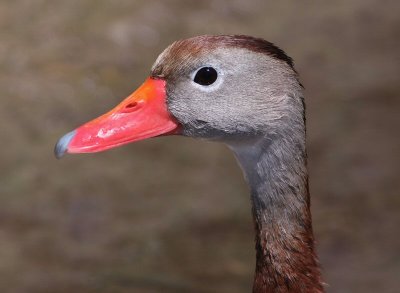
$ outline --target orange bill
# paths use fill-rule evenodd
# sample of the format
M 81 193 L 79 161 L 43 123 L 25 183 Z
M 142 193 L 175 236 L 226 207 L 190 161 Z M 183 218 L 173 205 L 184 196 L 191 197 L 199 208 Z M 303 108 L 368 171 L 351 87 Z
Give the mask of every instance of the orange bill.
M 135 141 L 157 136 L 177 133 L 179 124 L 171 115 L 167 110 L 166 97 L 165 80 L 148 78 L 137 90 L 113 109 L 107 113 L 79 127 L 75 130 L 64 135 L 57 143 L 55 149 L 56 158 L 60 158 L 66 153 L 86 153 L 102 151 Z

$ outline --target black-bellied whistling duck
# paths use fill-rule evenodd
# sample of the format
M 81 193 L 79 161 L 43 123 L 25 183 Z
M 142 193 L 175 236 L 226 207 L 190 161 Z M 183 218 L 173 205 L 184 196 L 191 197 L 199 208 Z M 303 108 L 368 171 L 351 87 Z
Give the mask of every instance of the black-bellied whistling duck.
M 66 153 L 98 152 L 131 142 L 161 135 L 175 134 L 224 142 L 233 151 L 243 171 L 251 190 L 252 209 L 256 236 L 256 267 L 253 292 L 324 292 L 314 246 L 306 165 L 305 122 L 303 91 L 291 59 L 281 49 L 264 40 L 247 36 L 223 35 L 219 36 L 201 36 L 175 42 L 160 55 L 153 66 L 150 77 L 132 94 L 111 111 L 65 135 L 56 143 L 55 154 L 59 159 Z

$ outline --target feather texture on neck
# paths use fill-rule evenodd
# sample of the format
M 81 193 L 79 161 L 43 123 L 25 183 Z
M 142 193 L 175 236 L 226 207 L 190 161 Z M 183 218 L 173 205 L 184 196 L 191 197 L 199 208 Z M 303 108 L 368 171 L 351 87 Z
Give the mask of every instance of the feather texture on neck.
M 248 142 L 230 143 L 229 147 L 233 150 L 251 190 L 251 197 L 255 230 L 256 234 L 255 240 L 257 259 L 253 292 L 323 292 L 323 290 L 317 258 L 314 249 L 314 241 L 311 220 L 306 160 L 304 123 L 299 121 L 298 128 L 294 127 L 287 130 L 286 133 L 266 136 Z

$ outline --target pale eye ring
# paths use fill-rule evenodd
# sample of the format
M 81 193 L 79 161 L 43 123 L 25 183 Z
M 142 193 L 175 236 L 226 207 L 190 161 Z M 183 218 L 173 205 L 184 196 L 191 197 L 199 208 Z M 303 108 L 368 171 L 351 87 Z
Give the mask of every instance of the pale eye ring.
M 203 86 L 208 86 L 212 84 L 217 80 L 218 76 L 218 74 L 216 70 L 212 67 L 201 67 L 196 73 L 193 80 L 194 82 Z

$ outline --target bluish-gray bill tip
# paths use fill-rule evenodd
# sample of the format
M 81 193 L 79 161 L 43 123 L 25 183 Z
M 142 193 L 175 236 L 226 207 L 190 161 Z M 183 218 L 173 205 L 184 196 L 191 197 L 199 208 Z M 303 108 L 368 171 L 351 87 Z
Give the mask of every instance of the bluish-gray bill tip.
M 58 159 L 62 158 L 65 154 L 68 148 L 68 145 L 75 135 L 76 131 L 75 130 L 66 134 L 58 140 L 57 144 L 56 144 L 54 149 L 54 153 L 57 159 Z

